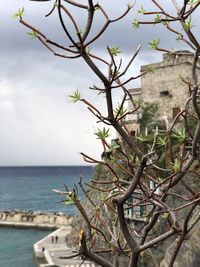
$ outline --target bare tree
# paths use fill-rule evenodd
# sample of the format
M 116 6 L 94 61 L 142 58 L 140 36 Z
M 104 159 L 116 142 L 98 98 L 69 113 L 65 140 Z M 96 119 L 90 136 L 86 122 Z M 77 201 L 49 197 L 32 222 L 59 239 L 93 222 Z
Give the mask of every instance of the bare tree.
M 68 41 L 68 45 L 62 44 L 48 38 L 44 33 L 28 23 L 23 17 L 24 9 L 19 9 L 16 15 L 21 23 L 32 31 L 31 35 L 39 40 L 53 55 L 67 59 L 73 59 L 82 58 L 91 70 L 101 80 L 102 88 L 95 86 L 89 88 L 105 95 L 107 110 L 107 114 L 100 110 L 87 100 L 81 97 L 78 90 L 71 97 L 73 102 L 79 101 L 83 102 L 98 121 L 114 128 L 119 135 L 121 139 L 115 141 L 110 144 L 107 140 L 110 131 L 105 128 L 97 130 L 96 135 L 101 140 L 103 148 L 102 160 L 97 160 L 83 153 L 82 154 L 86 162 L 100 164 L 109 170 L 109 179 L 94 181 L 89 185 L 93 192 L 103 192 L 103 196 L 98 200 L 91 198 L 81 185 L 89 202 L 93 208 L 93 213 L 89 212 L 82 204 L 76 191 L 72 192 L 66 191 L 60 192 L 65 198 L 65 202 L 74 204 L 81 214 L 85 222 L 86 227 L 79 232 L 79 250 L 74 256 L 80 255 L 91 260 L 104 267 L 118 266 L 118 256 L 123 255 L 128 261 L 128 267 L 137 266 L 141 255 L 146 251 L 170 239 L 175 240 L 175 247 L 171 256 L 169 267 L 173 265 L 184 240 L 199 221 L 200 217 L 197 213 L 200 200 L 200 192 L 198 187 L 192 188 L 190 183 L 184 180 L 186 176 L 198 181 L 199 175 L 194 172 L 193 163 L 199 159 L 200 121 L 199 88 L 197 77 L 197 65 L 200 52 L 199 42 L 192 32 L 191 16 L 199 7 L 200 1 L 185 0 L 178 4 L 175 0 L 170 1 L 175 10 L 172 14 L 165 10 L 161 1 L 150 0 L 155 7 L 155 11 L 147 11 L 143 7 L 139 12 L 150 19 L 143 21 L 133 20 L 133 27 L 139 28 L 141 24 L 161 24 L 189 47 L 193 54 L 193 64 L 191 68 L 191 82 L 183 81 L 188 87 L 189 96 L 184 109 L 181 110 L 165 133 L 152 133 L 152 140 L 148 144 L 141 138 L 133 137 L 127 128 L 124 122 L 125 117 L 139 109 L 141 105 L 129 94 L 130 82 L 141 77 L 144 73 L 127 78 L 126 74 L 140 51 L 139 45 L 127 65 L 123 67 L 122 60 L 118 60 L 119 47 L 107 47 L 108 60 L 90 52 L 91 48 L 111 25 L 118 22 L 128 16 L 133 6 L 129 4 L 119 17 L 111 19 L 102 5 L 91 0 L 78 2 L 69 0 L 56 0 L 47 17 L 57 11 L 60 24 Z M 144 209 L 143 219 L 138 227 L 128 224 L 126 216 L 128 208 L 134 210 L 141 207 Z M 98 12 L 105 20 L 99 32 L 93 33 L 94 19 Z M 73 13 L 77 10 L 87 14 L 86 23 L 79 28 L 78 22 Z M 159 47 L 159 39 L 150 42 L 151 48 L 158 51 L 177 54 L 167 49 Z M 114 107 L 113 93 L 117 90 L 124 94 L 118 107 Z M 129 111 L 125 107 L 127 101 L 132 101 L 134 111 Z M 160 262 L 153 255 L 154 266 L 159 266 Z M 178 130 L 177 125 L 181 118 L 183 129 Z M 185 188 L 182 192 L 175 190 L 180 184 Z M 188 128 L 191 118 L 193 122 L 193 132 Z M 180 221 L 179 212 L 184 211 L 185 215 Z M 106 253 L 113 256 L 113 261 L 105 257 Z M 69 28 L 65 21 L 66 17 L 73 27 Z M 179 205 L 175 205 L 174 199 L 181 200 Z M 155 184 L 153 190 L 149 185 L 150 181 Z M 102 64 L 107 68 L 107 72 L 102 71 Z M 186 149 L 188 144 L 192 146 L 190 150 Z M 179 23 L 181 27 L 177 28 L 175 23 Z M 31 0 L 35 1 L 49 1 L 47 0 Z M 135 201 L 130 203 L 131 197 Z M 165 226 L 159 228 L 161 224 Z

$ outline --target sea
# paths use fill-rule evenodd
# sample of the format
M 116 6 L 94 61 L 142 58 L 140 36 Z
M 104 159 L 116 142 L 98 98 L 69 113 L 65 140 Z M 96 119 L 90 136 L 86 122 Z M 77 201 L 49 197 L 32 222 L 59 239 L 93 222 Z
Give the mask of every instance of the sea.
M 40 166 L 38 167 L 0 167 L 0 210 L 15 210 L 32 211 L 61 212 L 65 214 L 76 215 L 76 210 L 74 206 L 67 206 L 62 203 L 62 197 L 52 191 L 54 189 L 65 191 L 66 186 L 71 192 L 74 188 L 83 200 L 84 196 L 78 184 L 81 178 L 83 184 L 90 180 L 94 169 L 90 166 Z M 0 227 L 0 267 L 37 267 L 33 252 L 33 244 L 48 234 L 49 234 L 49 231 L 30 229 L 21 229 Z

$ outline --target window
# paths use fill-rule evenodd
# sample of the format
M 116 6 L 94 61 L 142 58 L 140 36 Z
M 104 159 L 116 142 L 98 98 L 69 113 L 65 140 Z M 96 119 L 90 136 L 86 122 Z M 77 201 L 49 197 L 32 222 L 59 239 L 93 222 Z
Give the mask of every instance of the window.
M 176 107 L 172 109 L 173 120 L 177 115 L 178 115 L 180 111 L 180 107 Z
M 136 130 L 135 132 L 134 130 L 130 132 L 131 136 L 136 136 Z
M 161 91 L 160 94 L 161 97 L 168 96 L 169 96 L 169 91 L 167 90 L 163 91 Z

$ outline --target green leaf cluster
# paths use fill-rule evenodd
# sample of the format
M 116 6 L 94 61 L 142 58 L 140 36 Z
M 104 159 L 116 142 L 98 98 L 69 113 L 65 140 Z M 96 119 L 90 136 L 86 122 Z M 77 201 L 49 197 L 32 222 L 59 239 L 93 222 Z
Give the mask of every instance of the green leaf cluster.
M 69 95 L 69 97 L 70 97 L 72 102 L 75 103 L 81 100 L 81 95 L 79 91 L 77 89 L 73 95 Z
M 139 21 L 135 19 L 132 23 L 132 27 L 136 29 L 139 29 L 140 25 Z
M 181 164 L 179 160 L 178 159 L 174 159 L 176 160 L 172 163 L 171 162 L 171 167 L 173 171 L 178 172 L 180 170 Z
M 137 11 L 139 15 L 140 14 L 144 14 L 146 12 L 143 7 L 142 5 L 141 8 Z
M 161 22 L 162 18 L 163 17 L 159 14 L 158 14 L 154 17 L 154 21 L 157 22 Z
M 170 23 L 166 20 L 163 20 L 162 23 L 165 27 L 166 26 Z
M 77 199 L 77 197 L 75 193 L 73 192 L 69 192 L 67 195 L 66 199 L 63 201 L 61 202 L 64 204 L 68 206 L 70 205 L 74 205 Z
M 199 1 L 197 0 L 189 0 L 187 4 L 189 5 L 193 5 Z
M 147 43 L 150 45 L 150 49 L 154 50 L 157 49 L 160 42 L 160 41 L 159 37 L 158 39 L 154 39 L 150 42 Z
M 149 134 L 150 135 L 140 135 L 136 137 L 137 139 L 138 140 L 142 143 L 151 144 L 153 141 L 153 135 Z
M 97 131 L 94 133 L 97 137 L 97 139 L 99 139 L 104 140 L 110 136 L 109 131 L 109 127 L 107 130 L 104 126 L 102 130 L 98 128 L 97 127 Z
M 100 10 L 100 6 L 98 2 L 95 6 L 95 11 L 96 11 Z
M 183 38 L 182 34 L 179 34 L 177 38 L 176 39 L 177 42 L 179 42 L 183 40 Z
M 107 195 L 104 193 L 100 193 L 98 197 L 100 201 L 105 202 L 107 198 Z
M 193 28 L 194 26 L 192 22 L 192 16 L 189 16 L 187 20 L 186 21 L 182 23 L 183 29 L 187 30 L 187 31 L 191 30 L 192 26 Z
M 173 132 L 172 136 L 172 140 L 176 143 L 181 143 L 185 142 L 186 138 L 186 132 L 185 128 L 183 128 L 177 131 Z
M 113 152 L 117 151 L 120 147 L 115 141 L 112 141 L 110 145 L 109 146 L 109 150 Z
M 25 11 L 24 7 L 20 8 L 19 8 L 17 12 L 12 16 L 15 18 L 20 18 L 24 15 Z
M 119 150 L 120 146 L 118 145 L 116 141 L 113 140 L 109 146 L 108 145 L 108 150 L 104 151 L 101 156 L 101 158 L 105 160 L 114 161 L 115 159 L 115 152 Z
M 157 141 L 156 144 L 160 147 L 166 146 L 168 142 L 168 137 L 166 136 L 161 137 L 163 136 L 159 136 Z
M 119 46 L 115 47 L 109 48 L 109 52 L 114 56 L 116 56 L 120 53 L 121 53 Z
M 162 214 L 161 217 L 163 219 L 168 219 L 169 215 L 170 214 L 166 212 Z
M 117 115 L 117 113 L 120 117 L 121 116 L 125 115 L 128 111 L 127 109 L 123 108 L 119 108 L 121 107 L 114 109 L 114 114 Z
M 33 32 L 27 32 L 27 33 L 30 37 L 32 39 L 36 38 L 37 36 L 38 38 L 38 33 L 35 31 L 31 31 Z

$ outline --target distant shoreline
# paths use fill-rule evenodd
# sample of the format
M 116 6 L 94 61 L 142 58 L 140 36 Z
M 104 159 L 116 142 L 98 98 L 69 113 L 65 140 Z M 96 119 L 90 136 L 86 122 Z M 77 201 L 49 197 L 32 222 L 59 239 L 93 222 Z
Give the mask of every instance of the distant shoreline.
M 13 210 L 9 211 L 0 211 L 0 227 L 6 227 L 23 228 L 27 228 L 49 230 L 53 229 L 54 230 L 64 226 L 67 227 L 71 225 L 72 219 L 73 217 L 70 215 L 66 215 L 62 213 L 37 212 L 33 211 L 24 211 Z

